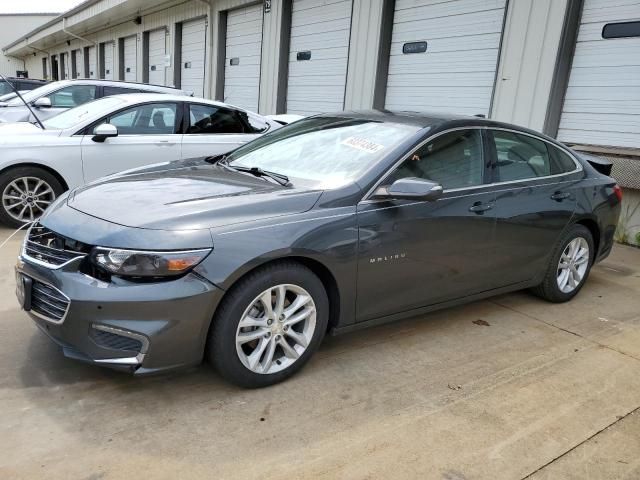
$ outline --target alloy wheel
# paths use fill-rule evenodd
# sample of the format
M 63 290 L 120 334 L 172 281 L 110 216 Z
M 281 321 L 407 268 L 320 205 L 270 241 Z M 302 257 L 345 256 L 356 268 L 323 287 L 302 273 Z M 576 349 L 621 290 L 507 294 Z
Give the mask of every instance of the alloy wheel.
M 2 193 L 2 204 L 4 209 L 9 216 L 18 222 L 25 223 L 31 222 L 39 218 L 46 209 L 55 199 L 56 195 L 52 187 L 43 179 L 36 177 L 21 177 L 12 181 L 7 185 Z
M 305 289 L 296 285 L 282 284 L 267 289 L 254 299 L 241 317 L 236 333 L 236 351 L 243 365 L 252 372 L 262 374 L 272 374 L 286 369 L 299 359 L 312 341 L 316 325 L 316 308 L 313 298 Z
M 567 244 L 560 258 L 557 271 L 557 283 L 560 290 L 564 293 L 570 293 L 576 289 L 582 283 L 588 268 L 590 257 L 589 245 L 585 239 L 581 237 L 577 237 Z

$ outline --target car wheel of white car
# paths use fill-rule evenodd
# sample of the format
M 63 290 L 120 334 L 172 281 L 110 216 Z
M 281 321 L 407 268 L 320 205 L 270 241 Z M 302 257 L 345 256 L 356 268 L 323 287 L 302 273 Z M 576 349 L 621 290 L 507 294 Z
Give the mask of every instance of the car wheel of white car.
M 38 219 L 48 207 L 64 190 L 57 178 L 45 170 L 35 167 L 19 167 L 6 171 L 0 178 L 0 192 L 2 203 L 0 210 L 0 221 L 4 224 L 16 228 L 32 222 Z

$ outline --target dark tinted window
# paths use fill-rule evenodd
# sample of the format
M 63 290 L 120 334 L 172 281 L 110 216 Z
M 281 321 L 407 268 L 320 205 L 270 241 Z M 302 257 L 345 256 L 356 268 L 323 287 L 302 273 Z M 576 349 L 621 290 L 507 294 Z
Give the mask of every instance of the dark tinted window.
M 140 92 L 138 91 L 140 90 L 127 88 L 110 86 L 105 86 L 103 90 L 103 95 L 106 96 L 122 94 L 128 94 Z
M 225 133 L 229 134 L 238 133 L 245 133 L 245 126 L 236 111 L 228 109 L 205 105 L 190 105 L 190 125 L 187 134 L 216 134 Z
M 0 81 L 0 95 L 2 95 L 13 92 L 11 85 L 6 82 L 2 81 L 1 83 Z
M 497 158 L 497 168 L 500 181 L 512 181 L 558 174 L 575 170 L 575 163 L 567 154 L 543 141 L 530 136 L 504 131 L 493 131 L 492 133 L 495 143 Z
M 88 102 L 96 98 L 96 86 L 90 85 L 73 85 L 61 89 L 53 93 L 48 96 L 53 107 L 71 108 Z
M 635 37 L 640 37 L 640 21 L 632 21 L 628 22 L 608 23 L 603 28 L 602 37 L 606 39 L 624 38 Z
M 249 127 L 246 129 L 247 133 L 260 133 L 264 132 L 268 130 L 269 126 L 266 122 L 261 119 L 257 117 L 251 116 L 243 112 L 238 112 L 240 117 L 244 119 L 246 124 Z
M 176 113 L 177 105 L 172 103 L 156 103 L 152 104 L 140 105 L 119 112 L 99 123 L 109 123 L 116 126 L 120 134 L 125 135 L 154 135 L 171 134 L 175 133 Z
M 481 134 L 479 130 L 466 130 L 448 133 L 437 138 L 415 151 L 392 175 L 391 179 L 385 183 L 389 184 L 400 178 L 415 177 L 427 179 L 439 183 L 446 189 L 462 188 L 483 184 L 484 161 Z

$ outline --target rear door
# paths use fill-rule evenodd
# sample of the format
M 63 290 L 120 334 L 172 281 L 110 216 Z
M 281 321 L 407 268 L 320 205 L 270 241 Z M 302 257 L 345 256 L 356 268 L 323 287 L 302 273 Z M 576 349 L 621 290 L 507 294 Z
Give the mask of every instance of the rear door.
M 487 132 L 494 163 L 494 181 L 496 185 L 496 202 L 494 210 L 497 219 L 496 232 L 496 242 L 498 253 L 493 267 L 501 273 L 502 286 L 528 281 L 544 271 L 548 264 L 548 259 L 563 230 L 570 221 L 576 208 L 575 188 L 583 176 L 581 168 L 567 153 L 551 144 L 531 135 L 505 130 L 492 129 Z
M 181 105 L 173 102 L 154 102 L 124 109 L 100 120 L 87 129 L 82 141 L 82 155 L 84 175 L 86 182 L 111 174 L 133 168 L 152 164 L 177 160 L 180 158 L 180 144 L 182 135 L 178 131 L 181 120 Z M 93 128 L 102 123 L 109 123 L 117 127 L 119 135 L 101 142 L 93 142 Z
M 493 268 L 496 251 L 494 242 L 495 218 L 492 211 L 495 195 L 490 185 L 485 185 L 490 178 L 486 162 L 487 153 L 481 129 L 468 129 L 446 133 L 420 147 L 407 158 L 380 186 L 387 186 L 399 178 L 410 177 L 424 178 L 440 183 L 444 190 L 443 196 L 435 201 L 385 200 L 365 200 L 358 205 L 359 247 L 358 260 L 357 309 L 358 322 L 463 297 L 494 288 L 497 282 Z
M 228 152 L 256 138 L 262 133 L 268 129 L 268 125 L 257 117 L 251 116 L 245 112 L 229 108 L 214 105 L 194 104 L 186 103 L 186 125 L 185 134 L 182 141 L 182 158 L 190 158 L 216 155 Z

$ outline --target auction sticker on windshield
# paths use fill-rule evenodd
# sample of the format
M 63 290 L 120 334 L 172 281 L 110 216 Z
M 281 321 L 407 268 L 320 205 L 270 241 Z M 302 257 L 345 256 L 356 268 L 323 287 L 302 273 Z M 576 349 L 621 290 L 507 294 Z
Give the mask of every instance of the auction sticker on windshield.
M 359 137 L 355 137 L 351 136 L 353 137 L 349 137 L 340 143 L 369 153 L 377 153 L 385 148 L 383 145 L 375 143 L 363 138 Z

